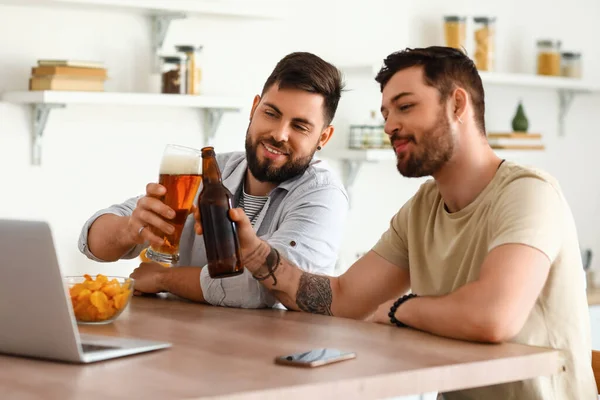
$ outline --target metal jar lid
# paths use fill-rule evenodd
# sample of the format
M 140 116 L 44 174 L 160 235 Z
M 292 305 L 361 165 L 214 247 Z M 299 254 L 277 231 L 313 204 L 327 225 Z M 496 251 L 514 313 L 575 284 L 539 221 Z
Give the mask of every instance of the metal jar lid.
M 562 52 L 561 55 L 563 58 L 571 60 L 577 59 L 581 58 L 581 53 L 579 52 Z
M 172 64 L 181 64 L 185 62 L 180 56 L 160 56 L 161 60 L 165 63 Z
M 486 23 L 486 24 L 495 22 L 496 18 L 497 17 L 487 16 L 477 16 L 472 20 L 477 23 Z
M 446 22 L 464 22 L 466 21 L 466 17 L 462 16 L 452 15 L 447 15 L 449 16 L 444 16 L 445 23 Z
M 202 46 L 186 45 L 176 45 L 175 47 L 176 51 L 185 53 L 189 53 L 199 51 L 202 49 Z

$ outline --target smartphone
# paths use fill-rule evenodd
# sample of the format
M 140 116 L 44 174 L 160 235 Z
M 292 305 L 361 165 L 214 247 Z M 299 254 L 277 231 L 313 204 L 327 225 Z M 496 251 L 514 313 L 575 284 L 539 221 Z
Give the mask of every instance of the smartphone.
M 356 353 L 352 352 L 344 352 L 338 349 L 324 348 L 316 349 L 305 352 L 276 357 L 275 362 L 278 364 L 305 367 L 311 368 L 329 364 L 345 360 L 348 360 L 356 358 Z

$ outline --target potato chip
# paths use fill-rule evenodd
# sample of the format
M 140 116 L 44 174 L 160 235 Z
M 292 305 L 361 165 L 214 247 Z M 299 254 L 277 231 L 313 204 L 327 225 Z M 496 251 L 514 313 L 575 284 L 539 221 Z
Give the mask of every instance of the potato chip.
M 116 280 L 112 280 L 115 282 L 111 282 L 102 286 L 100 290 L 109 298 L 112 298 L 121 292 L 121 285 Z

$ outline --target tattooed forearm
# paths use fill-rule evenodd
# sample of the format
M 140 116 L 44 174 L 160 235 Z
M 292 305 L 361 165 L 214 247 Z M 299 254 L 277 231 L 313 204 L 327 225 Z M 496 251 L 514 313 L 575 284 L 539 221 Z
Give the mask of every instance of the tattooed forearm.
M 300 279 L 296 297 L 296 303 L 300 310 L 307 312 L 326 315 L 332 315 L 331 309 L 332 299 L 332 291 L 330 281 L 328 277 L 302 273 Z
M 270 246 L 267 242 L 261 241 L 255 248 L 244 256 L 245 267 L 252 273 L 253 277 L 269 290 L 288 308 L 318 314 L 333 315 L 331 309 L 333 294 L 329 277 L 309 274 L 302 271 L 280 254 L 278 250 Z

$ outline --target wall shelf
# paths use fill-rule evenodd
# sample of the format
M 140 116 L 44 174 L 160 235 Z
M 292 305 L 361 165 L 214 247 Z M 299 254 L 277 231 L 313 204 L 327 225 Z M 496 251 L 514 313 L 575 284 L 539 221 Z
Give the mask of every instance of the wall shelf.
M 600 91 L 600 87 L 593 86 L 588 82 L 584 80 L 573 78 L 542 76 L 530 74 L 481 72 L 480 75 L 484 84 L 493 85 L 515 86 L 524 87 L 571 91 L 579 93 L 590 93 Z
M 484 72 L 480 72 L 483 81 L 485 86 L 501 85 L 506 86 L 523 87 L 553 90 L 557 92 L 559 105 L 558 118 L 558 130 L 559 136 L 564 136 L 565 132 L 564 122 L 569 109 L 576 95 L 597 93 L 600 92 L 600 87 L 591 84 L 584 80 L 571 78 L 559 77 L 540 76 L 531 74 L 508 74 Z
M 545 146 L 542 142 L 542 136 L 540 133 L 524 132 L 491 132 L 487 131 L 487 138 L 491 148 L 495 150 L 514 150 L 541 151 L 545 150 Z
M 582 79 L 559 77 L 542 76 L 531 74 L 507 73 L 485 72 L 483 70 L 480 74 L 485 88 L 496 86 L 524 87 L 535 89 L 543 89 L 556 91 L 558 98 L 558 130 L 559 136 L 564 136 L 565 132 L 564 122 L 570 107 L 575 97 L 581 94 L 587 94 L 600 93 L 600 87 Z M 340 65 L 340 69 L 347 75 L 356 74 L 371 74 L 374 76 L 380 70 L 378 64 L 358 63 L 360 64 L 352 64 Z
M 22 91 L 18 92 L 7 92 L 1 95 L 0 100 L 9 103 L 29 105 L 32 110 L 32 126 L 31 130 L 32 144 L 31 161 L 33 165 L 40 165 L 43 135 L 51 109 L 64 108 L 69 105 L 102 105 L 143 106 L 182 107 L 200 110 L 203 120 L 203 130 L 205 137 L 205 143 L 211 143 L 215 135 L 222 116 L 226 112 L 238 112 L 242 107 L 242 102 L 231 98 L 201 95 L 197 96 L 189 95 L 129 93 L 99 92 L 38 91 Z

